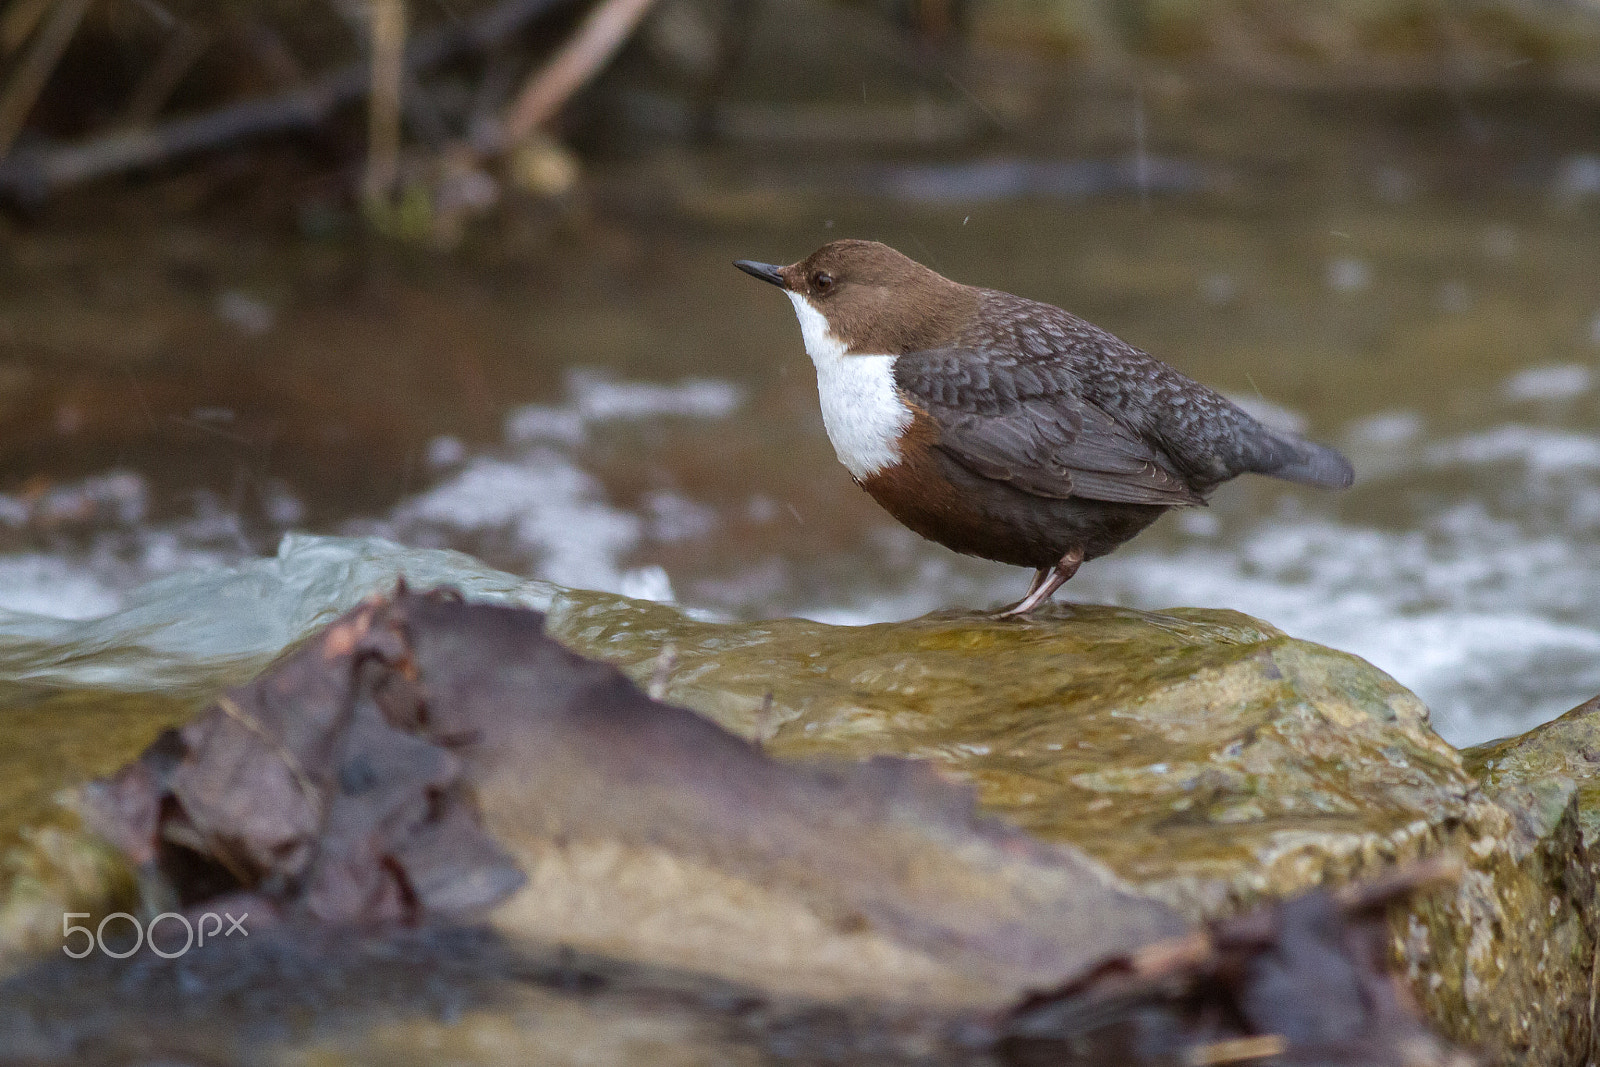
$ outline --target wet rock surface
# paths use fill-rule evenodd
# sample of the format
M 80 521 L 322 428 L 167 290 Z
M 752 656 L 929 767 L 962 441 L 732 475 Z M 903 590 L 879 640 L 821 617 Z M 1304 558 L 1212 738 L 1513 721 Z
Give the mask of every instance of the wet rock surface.
M 1003 1003 L 1031 984 L 1071 981 L 1108 956 L 1182 931 L 1172 910 L 1119 888 L 1108 872 L 1073 849 L 1044 844 L 973 810 L 970 795 L 914 762 L 884 759 L 819 768 L 783 764 L 693 713 L 652 701 L 609 666 L 585 660 L 545 636 L 538 612 L 463 602 L 452 592 L 373 602 L 349 614 L 256 681 L 222 696 L 204 715 L 158 738 L 138 761 L 88 791 L 91 824 L 189 905 L 241 891 L 276 916 L 369 926 L 484 915 L 509 932 L 755 980 L 817 995 L 845 992 L 916 1002 Z
M 851 758 L 890 753 L 930 761 L 974 782 L 982 805 L 1046 839 L 1071 841 L 1195 915 L 1265 893 L 1279 895 L 1417 853 L 1430 826 L 1464 814 L 1473 783 L 1455 751 L 1428 728 L 1426 709 L 1405 689 L 1354 657 L 1298 641 L 1237 612 L 1184 610 L 1159 613 L 1057 604 L 1026 622 L 939 613 L 904 623 L 844 628 L 792 619 L 737 627 L 687 623 L 673 609 L 572 594 L 555 602 L 551 631 L 576 650 L 615 661 L 644 681 L 656 680 L 665 699 L 696 709 L 783 758 Z
M 682 623 L 669 609 L 571 594 L 557 599 L 551 630 L 576 649 L 612 659 L 665 694 L 788 757 L 896 754 L 931 760 L 972 781 L 983 805 L 1047 839 L 1074 843 L 1134 884 L 1197 918 L 1221 915 L 1253 901 L 1375 873 L 1396 861 L 1444 852 L 1462 855 L 1469 867 L 1459 886 L 1393 918 L 1393 955 L 1403 963 L 1415 994 L 1446 1033 L 1485 1052 L 1490 1062 L 1582 1063 L 1593 1035 L 1590 977 L 1594 958 L 1594 875 L 1583 833 L 1583 805 L 1561 770 L 1570 763 L 1571 716 L 1512 743 L 1482 786 L 1475 775 L 1485 758 L 1465 759 L 1429 729 L 1425 707 L 1388 677 L 1356 658 L 1294 639 L 1236 613 L 1181 609 L 1160 613 L 1061 605 L 1027 623 L 939 614 L 901 624 L 845 629 L 792 619 L 738 628 Z
M 914 762 L 885 758 L 835 765 L 781 763 L 694 713 L 651 700 L 613 668 L 578 657 L 544 634 L 539 612 L 403 591 L 355 609 L 250 684 L 228 692 L 180 729 L 165 731 L 136 761 L 86 789 L 82 805 L 91 826 L 140 872 L 144 910 L 182 908 L 204 932 L 202 908 L 253 919 L 260 947 L 229 965 L 223 986 L 239 992 L 239 974 L 265 968 L 266 988 L 244 983 L 244 992 L 276 996 L 274 969 L 315 968 L 327 937 L 344 931 L 354 952 L 383 951 L 384 931 L 490 915 L 513 957 L 528 941 L 606 954 L 628 973 L 655 967 L 746 987 L 748 998 L 793 1016 L 802 1005 L 906 1021 L 935 1050 L 981 1052 L 1010 1041 L 1097 1063 L 1111 1041 L 1142 1060 L 1281 1053 L 1289 1063 L 1453 1063 L 1382 974 L 1372 903 L 1317 894 L 1189 932 L 1174 910 L 1132 892 L 1073 846 L 1046 844 L 973 810 L 971 796 Z M 48 1061 L 88 1042 L 127 1041 L 117 1016 L 63 1026 L 36 1002 L 61 962 L 11 979 L 11 1042 Z M 203 1017 L 219 980 L 210 961 L 185 977 L 198 994 L 186 1010 Z M 117 980 L 121 990 L 170 986 L 175 975 L 161 965 Z M 227 1038 L 215 1048 L 170 1044 L 167 1054 L 241 1057 Z M 165 963 L 188 955 L 189 940 L 154 953 Z M 328 1014 L 290 1045 L 328 1035 Z M 1408 895 L 1404 878 L 1372 899 Z M 544 979 L 512 984 L 525 999 Z
M 1386 943 L 1415 996 L 1446 1033 L 1485 1051 L 1489 1062 L 1572 1063 L 1588 1055 L 1593 882 L 1585 835 L 1588 706 L 1519 740 L 1459 754 L 1431 734 L 1421 704 L 1385 676 L 1350 657 L 1296 641 L 1239 614 L 1182 610 L 1157 613 L 1065 606 L 1025 624 L 950 614 L 877 627 L 840 628 L 796 620 L 742 626 L 695 621 L 670 608 L 574 591 L 553 593 L 548 629 L 571 649 L 615 662 L 647 687 L 761 745 L 736 748 L 796 781 L 840 780 L 838 768 L 884 756 L 912 756 L 974 786 L 980 810 L 1024 827 L 1023 852 L 1067 844 L 1109 868 L 1115 883 L 1158 898 L 1190 920 L 1236 914 L 1264 899 L 1380 874 L 1396 861 L 1448 851 L 1467 865 L 1460 884 L 1392 910 Z M 820 983 L 847 974 L 898 974 L 901 1005 L 942 988 L 945 1005 L 982 1001 L 940 966 L 952 958 L 853 893 L 874 880 L 859 871 L 828 874 L 854 890 L 831 897 L 803 878 L 790 885 L 751 858 L 778 840 L 825 842 L 804 819 L 745 842 L 738 862 L 706 846 L 699 829 L 660 849 L 652 801 L 603 811 L 574 801 L 556 819 L 607 827 L 589 843 L 540 829 L 527 784 L 484 763 L 463 773 L 480 800 L 484 824 L 530 881 L 492 915 L 498 929 L 546 939 L 574 929 L 589 953 L 611 959 L 622 937 L 650 947 L 636 966 L 670 974 L 705 973 L 708 961 L 684 946 L 746 906 L 823 945 L 810 972 L 778 957 L 796 980 L 785 995 L 813 1003 Z M 79 832 L 72 810 L 48 802 L 61 785 L 113 768 L 193 709 L 174 700 L 106 693 L 46 696 L 8 689 L 10 723 L 29 722 L 30 747 L 5 759 L 12 795 L 29 799 L 9 826 L 1 927 L 8 950 L 56 951 L 62 910 L 108 911 L 136 899 L 134 875 Z M 951 787 L 919 771 L 893 781 L 863 767 L 880 813 L 904 800 L 925 816 L 874 844 L 940 855 L 957 866 L 896 873 L 900 885 L 988 897 L 994 886 L 952 877 L 969 846 L 1005 854 L 1009 892 L 1040 916 L 1038 865 L 980 832 L 964 847 L 960 834 L 987 824 L 950 806 Z M 626 732 L 591 741 L 590 757 L 564 759 L 543 788 L 581 799 L 597 775 L 650 776 L 651 760 L 624 758 Z M 719 1004 L 735 1001 L 775 962 L 768 943 L 722 973 Z M 774 793 L 762 776 L 741 799 L 730 793 L 680 826 L 739 828 L 739 805 Z M 629 885 L 635 911 L 583 907 L 598 886 Z M 698 1015 L 662 1024 L 666 1032 L 725 1032 Z M 704 907 L 687 918 L 660 905 L 686 889 Z M 791 871 L 837 866 L 821 844 Z M 856 1035 L 870 1043 L 894 1028 L 878 1017 Z M 60 758 L 46 768 L 36 758 L 54 731 Z M 474 1018 L 496 1033 L 511 1025 L 492 1011 Z M 123 709 L 122 730 L 103 727 Z
M 1597 880 L 1600 876 L 1600 778 L 1600 697 L 1522 735 L 1465 750 L 1465 764 L 1481 779 L 1485 805 L 1476 827 L 1482 833 L 1465 848 L 1472 869 L 1454 901 L 1444 897 L 1423 906 L 1418 913 L 1431 936 L 1411 942 L 1411 956 L 1420 962 L 1439 1008 L 1462 1009 L 1456 1033 L 1499 1051 L 1503 1059 L 1530 1062 L 1592 1062 L 1600 1051 L 1596 1031 Z M 1458 923 L 1471 934 L 1463 940 L 1441 935 Z M 1548 1043 L 1559 1039 L 1566 1058 L 1554 1056 Z

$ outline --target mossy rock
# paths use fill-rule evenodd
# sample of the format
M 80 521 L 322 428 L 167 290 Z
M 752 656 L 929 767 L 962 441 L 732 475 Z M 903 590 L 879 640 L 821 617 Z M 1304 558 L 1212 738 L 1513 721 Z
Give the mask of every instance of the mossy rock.
M 1491 1063 L 1583 1063 L 1588 1049 L 1595 879 L 1584 843 L 1586 793 L 1571 783 L 1584 752 L 1600 753 L 1600 722 L 1564 720 L 1468 761 L 1431 730 L 1424 705 L 1388 676 L 1355 657 L 1295 639 L 1237 612 L 1177 609 L 1164 612 L 1058 605 L 1026 622 L 944 613 L 896 624 L 844 628 L 797 620 L 731 626 L 689 621 L 672 608 L 570 592 L 552 606 L 551 631 L 580 652 L 612 660 L 672 701 L 694 708 L 785 758 L 862 758 L 888 753 L 930 760 L 974 784 L 981 804 L 1045 838 L 1079 845 L 1133 883 L 1198 918 L 1231 912 L 1252 901 L 1377 873 L 1390 863 L 1449 850 L 1468 867 L 1460 885 L 1394 916 L 1395 954 L 1429 1015 L 1451 1036 L 1484 1051 Z
M 1596 1031 L 1597 884 L 1600 869 L 1600 700 L 1599 696 L 1522 735 L 1465 750 L 1464 762 L 1480 781 L 1484 798 L 1505 815 L 1506 823 L 1496 834 L 1494 826 L 1468 848 L 1476 877 L 1465 885 L 1455 902 L 1435 901 L 1433 909 L 1453 907 L 1454 914 L 1436 916 L 1424 911 L 1434 936 L 1428 944 L 1413 946 L 1412 958 L 1425 958 L 1417 949 L 1426 948 L 1440 976 L 1436 1010 L 1465 1008 L 1457 1020 L 1460 1034 L 1482 1041 L 1502 1062 L 1593 1063 L 1600 1052 Z M 1552 1018 L 1557 1019 L 1564 1059 L 1550 1053 Z M 1458 926 L 1456 938 L 1438 937 L 1440 930 Z M 1457 976 L 1463 982 L 1459 997 L 1448 987 Z
M 849 628 L 791 619 L 751 624 L 706 623 L 671 607 L 570 590 L 553 597 L 549 630 L 579 652 L 615 662 L 644 684 L 788 759 L 857 759 L 890 753 L 928 760 L 974 785 L 982 805 L 1045 838 L 1074 843 L 1132 882 L 1196 917 L 1227 913 L 1257 899 L 1378 872 L 1392 862 L 1448 850 L 1464 857 L 1469 871 L 1460 886 L 1420 901 L 1394 917 L 1396 955 L 1428 1012 L 1448 1034 L 1482 1048 L 1493 1063 L 1582 1063 L 1589 1051 L 1594 892 L 1592 753 L 1600 753 L 1600 723 L 1591 704 L 1516 740 L 1461 754 L 1433 734 L 1421 702 L 1387 676 L 1354 657 L 1298 640 L 1237 613 L 1183 609 L 1161 612 L 1060 605 L 1023 622 L 947 612 L 901 623 Z M 0 747 L 0 840 L 9 858 L 0 873 L 0 952 L 54 947 L 60 911 L 105 911 L 133 892 L 132 874 L 83 834 L 57 798 L 69 784 L 110 770 L 196 707 L 192 677 L 180 697 L 10 690 L 2 714 L 13 743 Z
M 83 832 L 73 802 L 72 787 L 90 778 L 111 773 L 141 751 L 165 728 L 181 723 L 200 709 L 196 700 L 106 692 L 60 693 L 10 685 L 0 687 L 0 780 L 0 971 L 18 958 L 58 949 L 62 943 L 62 915 L 72 911 L 102 915 L 133 906 L 137 877 L 119 853 Z
M 845 628 L 793 619 L 738 627 L 688 622 L 670 608 L 572 594 L 556 602 L 551 631 L 581 652 L 613 660 L 648 684 L 654 678 L 667 700 L 697 709 L 781 757 L 861 759 L 884 753 L 929 760 L 974 783 L 981 805 L 1045 838 L 1075 843 L 1150 890 L 1200 916 L 1265 895 L 1278 896 L 1420 853 L 1436 825 L 1465 817 L 1474 784 L 1456 752 L 1428 727 L 1426 707 L 1392 679 L 1352 656 L 1302 642 L 1235 612 L 1182 609 L 1159 613 L 1102 607 L 1057 606 L 1025 622 L 943 613 L 903 623 Z

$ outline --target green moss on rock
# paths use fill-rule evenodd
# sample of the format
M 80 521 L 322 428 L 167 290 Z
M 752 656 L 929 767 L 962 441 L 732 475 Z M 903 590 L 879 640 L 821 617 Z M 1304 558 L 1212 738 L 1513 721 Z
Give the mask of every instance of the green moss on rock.
M 1395 861 L 1449 850 L 1468 868 L 1461 884 L 1398 911 L 1393 922 L 1395 955 L 1428 1013 L 1449 1035 L 1485 1050 L 1491 1063 L 1584 1063 L 1590 1048 L 1596 863 L 1591 844 L 1600 815 L 1600 704 L 1592 702 L 1524 736 L 1460 754 L 1432 733 L 1421 702 L 1390 678 L 1356 658 L 1301 641 L 1237 613 L 1184 609 L 1156 612 L 1062 605 L 1022 622 L 946 612 L 896 624 L 849 628 L 798 620 L 726 625 L 695 620 L 670 607 L 575 590 L 555 596 L 550 631 L 578 651 L 614 662 L 669 700 L 695 709 L 786 759 L 854 760 L 888 753 L 925 759 L 972 783 L 982 805 L 1043 837 L 1080 845 L 1134 883 L 1198 917 L 1230 912 L 1249 902 L 1376 872 Z M 57 797 L 71 783 L 110 771 L 196 707 L 190 698 L 17 691 L 6 695 L 8 745 L 0 749 L 0 954 L 54 949 L 62 910 L 105 912 L 132 900 L 133 876 L 117 858 L 85 836 Z
M 1060 605 L 1026 623 L 947 613 L 895 624 L 844 629 L 795 619 L 735 627 L 686 621 L 672 608 L 574 592 L 556 600 L 552 631 L 580 651 L 613 660 L 642 681 L 788 758 L 858 759 L 889 753 L 931 760 L 973 783 L 982 805 L 1045 837 L 1079 845 L 1136 884 L 1198 917 L 1220 915 L 1253 900 L 1374 873 L 1392 862 L 1448 850 L 1468 866 L 1462 883 L 1396 913 L 1394 950 L 1419 999 L 1443 1030 L 1501 1063 L 1583 1063 L 1588 1041 L 1594 877 L 1584 842 L 1587 789 L 1568 780 L 1600 745 L 1600 724 L 1577 714 L 1467 760 L 1432 732 L 1424 705 L 1391 678 L 1355 657 L 1297 640 L 1237 613 L 1186 609 L 1157 612 Z
M 65 912 L 89 912 L 94 922 L 107 913 L 135 906 L 135 875 L 117 852 L 84 833 L 72 804 L 72 786 L 115 770 L 146 747 L 163 729 L 181 723 L 199 709 L 196 701 L 140 694 L 43 692 L 9 685 L 0 691 L 0 802 L 0 967 L 20 956 L 58 949 L 62 943 L 62 917 Z

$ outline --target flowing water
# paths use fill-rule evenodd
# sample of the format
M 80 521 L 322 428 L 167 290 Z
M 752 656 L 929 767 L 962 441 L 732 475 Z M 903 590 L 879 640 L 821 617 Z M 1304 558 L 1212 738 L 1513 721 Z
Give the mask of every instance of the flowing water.
M 281 533 L 376 534 L 416 545 L 460 548 L 511 571 L 745 618 L 791 614 L 850 624 L 1015 599 L 1029 576 L 919 542 L 852 486 L 823 435 L 813 379 L 788 302 L 729 266 L 733 257 L 789 262 L 835 236 L 879 237 L 952 277 L 1064 305 L 1276 420 L 1346 449 L 1359 471 L 1355 489 L 1337 496 L 1255 479 L 1224 486 L 1207 509 L 1172 514 L 1118 554 L 1085 567 L 1065 595 L 1132 606 L 1229 606 L 1369 659 L 1421 694 L 1446 737 L 1460 745 L 1523 729 L 1600 691 L 1600 168 L 1582 118 L 1546 101 L 1368 103 L 1248 97 L 1218 101 L 1105 92 L 1058 123 L 919 153 L 652 148 L 595 166 L 588 200 L 563 221 L 524 212 L 486 250 L 417 258 L 368 246 L 309 188 L 296 202 L 298 229 L 232 210 L 227 178 L 159 183 L 112 212 L 60 210 L 47 224 L 10 234 L 0 273 L 0 608 L 80 619 L 113 611 L 142 580 L 270 552 Z

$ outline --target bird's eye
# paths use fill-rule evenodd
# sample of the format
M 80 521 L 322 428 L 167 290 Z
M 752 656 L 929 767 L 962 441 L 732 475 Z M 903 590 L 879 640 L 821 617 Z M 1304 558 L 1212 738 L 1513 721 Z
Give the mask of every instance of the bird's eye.
M 828 273 L 824 271 L 816 271 L 811 278 L 811 282 L 814 289 L 820 292 L 827 291 L 834 283 L 834 278 Z

